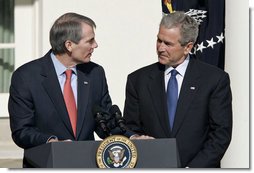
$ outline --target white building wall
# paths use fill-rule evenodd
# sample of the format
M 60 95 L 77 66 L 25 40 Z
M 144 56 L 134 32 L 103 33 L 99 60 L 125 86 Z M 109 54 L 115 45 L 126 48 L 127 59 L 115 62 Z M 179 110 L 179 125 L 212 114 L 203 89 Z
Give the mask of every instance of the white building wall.
M 249 142 L 250 132 L 249 121 L 250 109 L 249 105 L 250 95 L 250 91 L 249 74 L 250 70 L 249 43 L 249 12 L 248 8 L 249 6 L 248 2 L 243 1 L 231 0 L 226 0 L 226 28 L 225 32 L 226 44 L 225 69 L 230 75 L 231 79 L 231 87 L 233 95 L 233 130 L 232 141 L 227 152 L 226 153 L 222 162 L 222 167 L 239 168 L 246 168 L 250 167 L 249 159 L 250 153 L 249 147 L 250 141 Z

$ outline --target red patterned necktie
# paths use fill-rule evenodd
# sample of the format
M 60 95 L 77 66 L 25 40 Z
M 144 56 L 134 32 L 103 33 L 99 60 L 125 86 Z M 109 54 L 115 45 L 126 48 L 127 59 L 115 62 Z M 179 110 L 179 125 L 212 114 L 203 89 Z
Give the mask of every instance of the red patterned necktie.
M 73 91 L 71 85 L 71 81 L 72 71 L 73 70 L 69 69 L 65 71 L 66 76 L 66 80 L 64 86 L 64 98 L 66 106 L 69 116 L 69 117 L 73 131 L 73 132 L 76 138 L 76 133 L 77 115 L 77 110 L 74 96 Z

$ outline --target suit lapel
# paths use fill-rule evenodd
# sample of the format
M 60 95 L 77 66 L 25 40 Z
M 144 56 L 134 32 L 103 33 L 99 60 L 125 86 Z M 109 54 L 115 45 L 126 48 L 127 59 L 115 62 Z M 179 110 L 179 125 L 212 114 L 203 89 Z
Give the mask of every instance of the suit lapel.
M 196 60 L 192 58 L 190 58 L 190 61 L 186 70 L 186 71 L 181 88 L 181 90 L 178 101 L 176 113 L 175 118 L 174 126 L 172 131 L 172 135 L 174 136 L 178 133 L 177 132 L 181 126 L 182 122 L 183 122 L 188 109 L 191 104 L 193 99 L 194 99 L 198 89 L 199 89 L 199 85 L 198 81 L 199 75 L 198 67 L 197 67 L 195 62 Z
M 148 86 L 149 90 L 153 103 L 154 107 L 156 111 L 162 128 L 167 136 L 170 137 L 170 131 L 169 124 L 166 122 L 169 122 L 167 114 L 166 96 L 165 92 L 164 75 L 165 66 L 158 64 L 157 62 L 158 68 L 157 72 L 152 71 L 151 75 L 150 76 L 151 79 L 149 84 Z
M 42 83 L 43 86 L 45 90 L 55 107 L 58 113 L 58 114 L 63 121 L 63 122 L 71 134 L 73 135 L 73 133 L 69 119 L 67 111 L 61 90 L 60 84 L 59 84 L 58 80 L 53 63 L 50 56 L 50 52 L 45 56 L 46 57 L 42 59 L 44 67 L 42 72 L 41 73 L 44 79 Z
M 90 80 L 86 75 L 86 73 L 85 73 L 78 68 L 78 66 L 77 66 L 78 84 L 78 104 L 78 111 L 77 128 L 77 138 L 79 137 L 80 133 L 81 130 L 84 124 L 85 116 L 86 111 L 88 102 L 89 94 L 90 84 Z

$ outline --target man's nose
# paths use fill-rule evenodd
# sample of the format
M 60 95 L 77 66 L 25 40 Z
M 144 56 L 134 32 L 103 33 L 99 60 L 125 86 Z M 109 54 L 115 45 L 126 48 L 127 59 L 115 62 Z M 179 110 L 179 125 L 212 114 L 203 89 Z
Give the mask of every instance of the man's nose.
M 165 43 L 163 42 L 162 42 L 158 44 L 158 51 L 164 51 L 166 47 Z
M 95 41 L 94 40 L 93 47 L 93 48 L 97 48 L 98 46 L 97 42 Z

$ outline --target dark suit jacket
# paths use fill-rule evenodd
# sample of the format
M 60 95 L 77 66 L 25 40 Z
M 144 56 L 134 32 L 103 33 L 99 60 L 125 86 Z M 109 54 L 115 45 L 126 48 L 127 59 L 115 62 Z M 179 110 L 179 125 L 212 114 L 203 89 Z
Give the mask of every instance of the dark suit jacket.
M 130 129 L 138 133 L 152 136 L 156 138 L 176 138 L 182 167 L 220 167 L 220 162 L 231 140 L 232 122 L 232 100 L 229 77 L 227 73 L 214 66 L 208 65 L 191 57 L 183 81 L 179 97 L 175 118 L 174 126 L 171 132 L 169 126 L 169 122 L 167 112 L 166 96 L 164 80 L 164 73 L 165 67 L 158 63 L 156 63 L 140 69 L 128 76 L 126 88 L 126 98 L 125 102 L 124 115 L 127 124 Z
M 108 110 L 112 103 L 109 94 L 104 71 L 102 67 L 96 64 L 91 62 L 84 64 L 77 65 L 77 76 L 78 84 L 77 95 L 78 109 L 77 134 L 76 138 L 74 137 L 68 115 L 63 96 L 57 77 L 53 63 L 50 56 L 50 51 L 43 57 L 26 64 L 17 69 L 13 74 L 10 88 L 9 109 L 11 130 L 14 142 L 20 147 L 25 149 L 43 144 L 53 135 L 57 136 L 59 140 L 63 140 L 68 139 L 81 141 L 84 140 L 94 140 L 94 133 L 95 129 L 100 137 L 105 137 L 103 133 L 98 129 L 96 129 L 94 117 L 92 113 L 92 108 L 94 105 L 98 105 Z

